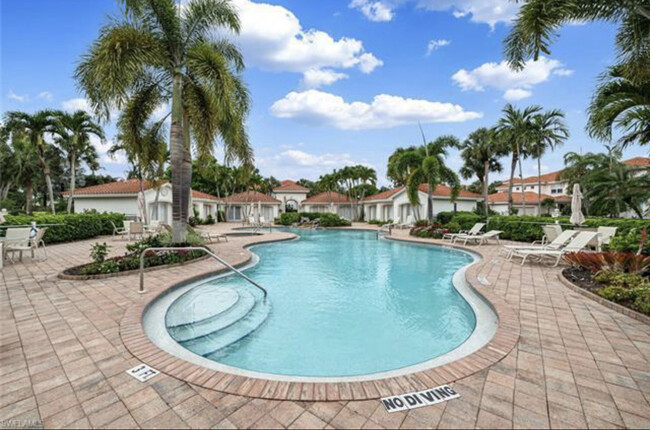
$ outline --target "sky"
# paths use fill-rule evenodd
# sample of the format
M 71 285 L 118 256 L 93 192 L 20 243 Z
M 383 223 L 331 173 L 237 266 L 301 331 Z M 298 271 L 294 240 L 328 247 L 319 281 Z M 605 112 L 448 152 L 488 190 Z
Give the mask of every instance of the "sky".
M 476 128 L 494 126 L 507 102 L 522 108 L 536 103 L 546 109 L 562 109 L 572 135 L 564 145 L 542 159 L 543 173 L 563 168 L 562 158 L 565 152 L 603 152 L 603 142 L 590 139 L 584 131 L 587 107 L 600 74 L 615 61 L 614 41 L 615 25 L 602 23 L 581 23 L 563 27 L 550 55 L 528 63 L 523 71 L 515 74 L 503 61 L 503 40 L 519 5 L 507 0 L 232 0 L 241 15 L 242 32 L 232 40 L 242 49 L 247 67 L 244 76 L 252 96 L 253 106 L 247 125 L 257 165 L 263 175 L 284 179 L 316 179 L 320 175 L 351 164 L 364 164 L 376 168 L 380 185 L 390 185 L 385 175 L 387 158 L 396 148 L 422 144 L 418 123 L 422 124 L 427 140 L 450 133 L 462 140 Z M 121 14 L 117 0 L 3 0 L 0 4 L 0 113 L 13 110 L 32 112 L 45 108 L 70 110 L 89 108 L 73 77 L 74 69 L 109 17 Z M 128 167 L 123 156 L 112 159 L 106 154 L 116 130 L 110 122 L 106 126 L 109 141 L 96 143 L 104 173 L 123 178 Z M 451 151 L 446 163 L 457 172 L 462 164 L 457 151 Z M 625 151 L 625 157 L 646 156 L 648 151 L 636 146 Z M 536 175 L 536 161 L 525 160 L 524 175 Z M 508 177 L 506 169 L 493 179 Z

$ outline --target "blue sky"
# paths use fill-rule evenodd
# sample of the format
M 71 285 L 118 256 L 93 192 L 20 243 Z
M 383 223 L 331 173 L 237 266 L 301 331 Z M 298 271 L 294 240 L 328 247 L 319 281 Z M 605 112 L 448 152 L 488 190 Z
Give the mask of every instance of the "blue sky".
M 517 5 L 506 0 L 269 0 L 265 1 L 233 0 L 241 12 L 243 31 L 238 40 L 248 65 L 245 76 L 253 98 L 253 109 L 247 123 L 261 173 L 283 179 L 315 178 L 345 164 L 362 163 L 376 167 L 382 184 L 387 184 L 385 176 L 386 159 L 396 147 L 421 143 L 417 122 L 421 121 L 428 139 L 451 133 L 462 139 L 475 128 L 494 125 L 508 100 L 521 107 L 533 104 L 564 110 L 572 134 L 567 144 L 543 158 L 544 172 L 562 168 L 562 155 L 568 151 L 602 151 L 602 142 L 592 140 L 584 133 L 585 111 L 600 72 L 614 60 L 614 26 L 606 24 L 571 25 L 563 28 L 550 56 L 527 66 L 524 72 L 515 75 L 502 62 L 502 42 Z M 73 109 L 85 106 L 83 93 L 79 92 L 71 75 L 81 55 L 85 52 L 108 15 L 120 12 L 115 0 L 26 0 L 1 2 L 0 111 L 15 110 L 34 111 L 45 107 Z M 99 145 L 105 173 L 121 177 L 126 169 L 123 159 L 110 160 L 105 154 L 108 144 Z M 626 150 L 626 157 L 648 154 L 638 146 Z M 460 168 L 458 153 L 452 153 L 447 161 L 452 168 Z M 535 174 L 534 161 L 524 162 L 524 174 Z M 110 137 L 116 133 L 109 123 L 106 128 Z

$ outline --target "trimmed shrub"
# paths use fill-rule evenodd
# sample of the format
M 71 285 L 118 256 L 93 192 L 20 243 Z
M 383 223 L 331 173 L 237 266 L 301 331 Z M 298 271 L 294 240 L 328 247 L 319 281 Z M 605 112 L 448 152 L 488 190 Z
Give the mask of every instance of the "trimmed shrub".
M 277 221 L 279 225 L 289 226 L 299 222 L 301 218 L 308 218 L 310 221 L 315 219 L 320 218 L 320 225 L 324 227 L 331 227 L 350 226 L 351 222 L 340 217 L 339 215 L 331 213 L 323 213 L 292 212 L 288 213 L 282 213 Z
M 88 239 L 103 235 L 111 235 L 113 231 L 112 221 L 117 227 L 121 226 L 124 220 L 124 215 L 117 213 L 99 213 L 90 211 L 77 214 L 61 214 L 53 215 L 45 213 L 36 213 L 32 216 L 26 215 L 10 215 L 6 216 L 6 223 L 2 226 L 21 225 L 29 225 L 34 220 L 38 225 L 49 224 L 57 224 L 48 227 L 44 237 L 45 244 L 48 244 L 75 241 Z M 0 229 L 4 234 L 5 229 Z
M 453 216 L 449 224 L 457 224 L 460 226 L 460 230 L 468 230 L 472 228 L 475 224 L 484 220 L 484 217 L 470 212 L 465 212 L 463 213 L 459 213 Z

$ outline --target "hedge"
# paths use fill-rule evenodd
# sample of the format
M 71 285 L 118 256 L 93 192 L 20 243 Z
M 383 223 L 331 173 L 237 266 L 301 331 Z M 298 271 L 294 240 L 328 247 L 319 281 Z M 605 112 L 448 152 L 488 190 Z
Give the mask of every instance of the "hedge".
M 324 213 L 290 212 L 288 213 L 282 213 L 280 217 L 277 221 L 277 224 L 282 225 L 289 226 L 299 222 L 301 218 L 308 218 L 310 221 L 320 217 L 320 226 L 326 227 L 330 227 L 351 226 L 350 222 L 340 217 L 339 215 L 331 213 Z
M 124 215 L 117 213 L 107 213 L 85 212 L 77 214 L 63 214 L 53 215 L 45 213 L 37 213 L 31 216 L 27 215 L 6 215 L 6 223 L 2 226 L 21 225 L 28 225 L 35 221 L 37 225 L 50 224 L 59 224 L 61 225 L 48 226 L 44 238 L 46 244 L 75 241 L 88 239 L 103 235 L 111 235 L 113 232 L 113 226 L 111 222 L 120 227 L 124 220 Z M 1 229 L 3 236 L 6 229 Z
M 546 224 L 554 224 L 557 220 L 560 224 L 570 224 L 569 217 L 561 217 L 557 218 L 547 217 L 525 216 L 495 216 L 488 219 L 487 230 L 499 230 L 504 231 L 500 238 L 519 241 L 530 242 L 541 239 L 543 235 L 542 227 Z M 608 226 L 617 227 L 616 240 L 612 244 L 619 242 L 625 238 L 630 237 L 630 241 L 634 241 L 637 236 L 640 240 L 642 229 L 647 228 L 650 232 L 650 220 L 599 218 L 587 218 L 582 228 L 596 228 L 602 226 Z M 563 225 L 563 228 L 570 228 L 566 225 Z M 635 242 L 637 247 L 639 242 Z

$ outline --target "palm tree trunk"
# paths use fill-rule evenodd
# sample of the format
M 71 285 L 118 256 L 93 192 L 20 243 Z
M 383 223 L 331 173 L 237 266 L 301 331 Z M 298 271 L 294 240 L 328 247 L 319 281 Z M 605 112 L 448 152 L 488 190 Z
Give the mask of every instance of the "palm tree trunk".
M 172 97 L 172 105 L 170 135 L 170 157 L 172 184 L 172 219 L 173 241 L 177 243 L 185 242 L 186 234 L 184 212 L 185 205 L 184 201 L 182 169 L 183 165 L 183 135 L 182 124 L 183 120 L 182 101 L 182 76 L 180 71 L 176 71 L 173 78 Z
M 26 212 L 28 215 L 32 215 L 33 211 L 33 184 L 34 183 L 30 182 L 26 184 Z
M 193 208 L 191 203 L 192 199 L 191 195 L 192 167 L 190 133 L 189 121 L 187 112 L 183 108 L 183 152 L 182 175 L 184 199 L 185 206 L 184 209 L 185 213 L 184 220 L 186 223 L 193 214 Z
M 525 215 L 526 209 L 525 192 L 525 188 L 523 180 L 523 168 L 521 158 L 521 150 L 518 150 L 519 166 L 519 174 L 521 185 L 522 208 L 522 215 Z
M 489 173 L 490 163 L 489 161 L 484 161 L 484 169 L 483 186 L 484 208 L 484 213 L 486 217 L 487 218 L 489 214 L 488 201 L 488 177 Z
M 75 188 L 76 184 L 76 157 L 72 154 L 70 161 L 71 176 L 69 194 L 67 205 L 67 213 L 70 214 L 72 210 L 72 206 L 74 195 Z
M 517 165 L 518 157 L 517 153 L 514 152 L 512 157 L 511 164 L 511 168 L 509 185 L 508 190 L 508 214 L 512 213 L 513 201 L 513 195 L 514 177 Z
M 45 178 L 46 183 L 49 202 L 52 214 L 56 214 L 53 192 L 53 188 L 51 178 L 51 173 L 49 165 L 46 161 L 43 146 L 43 137 L 39 135 L 38 140 L 38 144 L 37 142 L 39 160 L 41 164 Z
M 538 167 L 538 216 L 542 216 L 541 205 L 541 157 L 538 157 L 537 161 Z
M 431 223 L 433 220 L 433 191 L 431 186 L 429 183 L 428 188 L 427 211 L 427 218 Z

